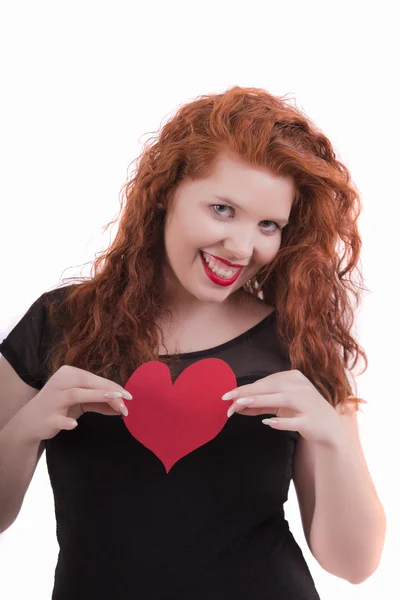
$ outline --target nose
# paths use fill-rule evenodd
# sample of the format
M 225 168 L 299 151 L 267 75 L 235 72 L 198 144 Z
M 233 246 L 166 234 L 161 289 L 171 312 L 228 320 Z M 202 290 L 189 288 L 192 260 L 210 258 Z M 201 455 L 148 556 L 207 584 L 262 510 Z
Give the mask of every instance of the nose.
M 239 262 L 249 262 L 255 249 L 254 236 L 251 232 L 246 233 L 243 229 L 234 235 L 230 235 L 224 242 L 224 247 L 227 255 L 232 263 Z

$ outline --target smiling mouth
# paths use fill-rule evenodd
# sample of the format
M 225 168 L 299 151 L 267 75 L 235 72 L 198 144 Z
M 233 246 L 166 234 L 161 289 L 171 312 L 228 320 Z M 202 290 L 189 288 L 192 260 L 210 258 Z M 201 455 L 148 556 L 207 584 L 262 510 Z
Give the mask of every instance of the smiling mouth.
M 215 261 L 213 262 L 222 263 L 222 268 L 226 264 L 225 269 L 229 270 L 229 269 L 233 270 L 238 268 L 240 269 L 247 265 L 243 265 L 237 264 L 232 263 L 227 260 L 208 253 L 203 251 L 201 251 L 204 257 L 209 260 L 213 259 Z
M 219 285 L 230 285 L 237 280 L 243 268 L 244 267 L 228 267 L 223 263 L 204 254 L 201 250 L 200 254 L 205 271 L 210 280 Z

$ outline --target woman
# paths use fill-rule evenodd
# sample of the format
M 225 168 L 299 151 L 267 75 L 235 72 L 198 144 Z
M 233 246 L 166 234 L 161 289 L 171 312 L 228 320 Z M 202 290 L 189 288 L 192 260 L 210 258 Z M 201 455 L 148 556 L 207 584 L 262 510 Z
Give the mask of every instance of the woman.
M 294 483 L 306 538 L 312 554 L 325 570 L 354 584 L 366 580 L 379 565 L 385 536 L 385 514 L 366 466 L 357 431 L 357 409 L 361 399 L 354 395 L 345 372 L 366 354 L 351 334 L 354 313 L 348 293 L 360 298 L 351 275 L 357 268 L 362 243 L 357 227 L 361 201 L 345 166 L 337 159 L 328 139 L 295 106 L 260 89 L 235 87 L 222 94 L 203 96 L 180 108 L 144 152 L 125 190 L 126 200 L 114 242 L 95 262 L 92 278 L 42 294 L 0 346 L 3 379 L 1 449 L 8 451 L 1 475 L 9 485 L 0 497 L 0 519 L 3 531 L 15 520 L 37 461 L 44 447 L 54 494 L 60 552 L 55 577 L 53 600 L 108 599 L 315 599 L 319 597 L 306 562 L 283 514 L 291 479 Z M 11 480 L 17 468 L 24 474 Z

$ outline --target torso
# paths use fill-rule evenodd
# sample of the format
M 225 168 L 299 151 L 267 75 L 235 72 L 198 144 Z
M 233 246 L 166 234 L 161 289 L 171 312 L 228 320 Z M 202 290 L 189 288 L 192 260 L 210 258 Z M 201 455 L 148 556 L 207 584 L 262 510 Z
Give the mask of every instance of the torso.
M 159 355 L 172 354 L 176 352 L 181 354 L 200 351 L 215 347 L 234 339 L 257 324 L 274 311 L 274 307 L 268 306 L 258 299 L 249 297 L 248 301 L 239 307 L 230 310 L 226 310 L 223 316 L 210 318 L 209 314 L 200 314 L 189 320 L 172 323 L 168 322 L 159 322 L 164 338 L 165 347 L 160 344 L 159 349 Z

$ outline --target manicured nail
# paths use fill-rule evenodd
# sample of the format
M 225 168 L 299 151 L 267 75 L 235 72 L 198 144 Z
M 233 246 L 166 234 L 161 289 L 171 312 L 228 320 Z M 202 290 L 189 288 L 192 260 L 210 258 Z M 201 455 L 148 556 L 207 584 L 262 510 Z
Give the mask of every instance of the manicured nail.
M 232 416 L 232 415 L 235 411 L 235 406 L 233 403 L 229 408 L 227 412 L 227 416 L 228 418 Z
M 239 391 L 235 390 L 227 393 L 222 396 L 222 400 L 231 400 L 235 398 L 239 395 Z
M 272 424 L 276 424 L 279 422 L 276 419 L 268 418 L 267 419 L 263 419 L 262 422 L 263 424 L 268 425 Z
M 132 395 L 127 391 L 125 389 L 122 393 L 122 397 L 127 400 L 131 400 L 133 399 Z
M 121 412 L 124 416 L 128 416 L 128 410 L 126 406 L 122 403 L 121 402 L 120 407 Z
M 108 392 L 110 393 L 106 393 L 103 395 L 107 398 L 110 398 L 114 399 L 121 398 L 123 397 L 121 392 Z
M 255 399 L 253 398 L 241 398 L 236 401 L 237 403 L 237 404 L 246 406 L 251 405 L 255 403 Z

